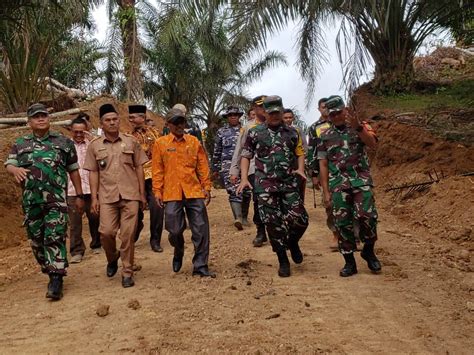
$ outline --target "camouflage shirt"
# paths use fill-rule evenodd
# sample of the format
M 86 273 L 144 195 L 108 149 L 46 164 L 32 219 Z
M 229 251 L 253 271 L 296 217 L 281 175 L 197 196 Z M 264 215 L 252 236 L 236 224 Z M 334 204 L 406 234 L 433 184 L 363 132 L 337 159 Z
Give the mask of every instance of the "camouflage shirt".
M 43 137 L 39 138 L 32 134 L 21 137 L 17 139 L 12 147 L 5 166 L 10 165 L 24 168 L 29 170 L 26 179 L 23 183 L 23 194 L 22 196 L 23 206 L 29 206 L 39 204 L 46 204 L 56 203 L 60 205 L 66 204 L 67 178 L 67 173 L 79 169 L 77 156 L 73 141 L 59 133 L 55 132 L 49 132 Z
M 138 141 L 149 160 L 143 166 L 144 172 L 144 176 L 145 180 L 152 178 L 152 172 L 151 163 L 153 146 L 155 142 L 161 135 L 158 130 L 152 127 L 148 126 L 144 126 L 134 129 L 130 134 L 134 136 Z
M 320 118 L 319 120 L 312 124 L 309 128 L 309 139 L 308 146 L 307 161 L 306 163 L 307 167 L 311 172 L 312 176 L 319 176 L 319 161 L 317 157 L 317 147 L 320 140 L 321 134 L 330 127 L 330 123 L 324 119 Z
M 347 126 L 343 126 L 337 127 L 331 124 L 331 126 L 321 134 L 319 143 L 317 147 L 317 159 L 328 159 L 329 181 L 329 187 L 331 191 L 340 191 L 363 186 L 372 186 L 373 182 L 370 174 L 369 161 L 364 144 L 355 130 Z M 363 123 L 369 132 L 374 132 L 368 124 Z
M 229 171 L 238 136 L 240 131 L 240 125 L 232 127 L 230 125 L 226 125 L 219 129 L 216 134 L 214 150 L 212 161 L 212 171 L 214 172 Z
M 297 168 L 297 161 L 298 157 L 304 155 L 304 151 L 301 138 L 296 130 L 283 124 L 277 127 L 271 128 L 264 124 L 250 128 L 241 156 L 246 158 L 251 159 L 255 156 L 255 193 L 290 191 L 294 191 L 298 189 L 298 181 L 297 176 L 293 173 Z

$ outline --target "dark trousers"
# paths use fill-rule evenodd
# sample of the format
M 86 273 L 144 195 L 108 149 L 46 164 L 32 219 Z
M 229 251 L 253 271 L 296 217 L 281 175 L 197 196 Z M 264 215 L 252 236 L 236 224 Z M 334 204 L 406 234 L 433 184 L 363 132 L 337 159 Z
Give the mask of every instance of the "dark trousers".
M 150 215 L 150 243 L 156 242 L 159 246 L 161 243 L 161 239 L 163 228 L 164 213 L 164 209 L 158 206 L 156 199 L 153 193 L 152 184 L 152 179 L 146 179 L 145 182 L 145 191 L 147 202 L 149 207 Z M 140 233 L 144 227 L 143 218 L 144 220 L 144 213 L 140 208 L 138 215 L 138 224 L 136 233 L 135 238 L 135 243 L 139 238 Z
M 75 205 L 76 197 L 70 195 L 67 200 L 68 206 L 68 212 L 70 224 L 70 252 L 72 256 L 79 254 L 83 256 L 86 248 L 82 236 L 82 220 L 83 214 L 77 212 Z M 87 193 L 84 197 L 84 211 L 86 214 L 88 221 L 91 238 L 90 249 L 101 248 L 100 235 L 98 230 L 99 228 L 99 216 L 92 213 L 91 210 L 91 195 Z
M 264 228 L 264 225 L 262 221 L 259 213 L 258 202 L 258 194 L 255 193 L 255 174 L 253 174 L 248 176 L 248 179 L 252 187 L 252 196 L 254 208 L 253 223 L 257 226 L 257 230 L 258 229 Z
M 193 265 L 195 270 L 208 266 L 209 249 L 210 237 L 207 210 L 203 199 L 182 199 L 184 200 L 166 202 L 165 207 L 165 227 L 169 233 L 169 242 L 175 249 L 175 255 L 179 256 L 184 254 L 184 240 L 183 233 L 186 227 L 185 215 L 186 213 L 189 223 L 192 233 L 192 241 L 194 245 L 194 250 Z

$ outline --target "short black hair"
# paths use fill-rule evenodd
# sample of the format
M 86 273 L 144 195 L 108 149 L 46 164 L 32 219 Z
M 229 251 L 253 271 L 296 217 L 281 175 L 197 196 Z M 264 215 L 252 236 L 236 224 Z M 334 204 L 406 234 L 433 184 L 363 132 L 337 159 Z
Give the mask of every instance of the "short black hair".
M 294 114 L 293 110 L 292 110 L 288 108 L 287 108 L 283 110 L 284 115 L 286 113 L 291 113 L 293 116 Z
M 87 129 L 87 121 L 83 118 L 78 116 L 77 118 L 76 116 L 76 118 L 72 120 L 71 126 L 72 128 L 72 125 L 77 124 L 84 124 L 86 127 Z
M 318 102 L 318 109 L 320 107 L 322 103 L 326 102 L 328 99 L 329 98 L 321 98 Z
M 247 116 L 250 116 L 250 112 L 253 111 L 254 111 L 254 107 L 250 107 L 247 111 Z

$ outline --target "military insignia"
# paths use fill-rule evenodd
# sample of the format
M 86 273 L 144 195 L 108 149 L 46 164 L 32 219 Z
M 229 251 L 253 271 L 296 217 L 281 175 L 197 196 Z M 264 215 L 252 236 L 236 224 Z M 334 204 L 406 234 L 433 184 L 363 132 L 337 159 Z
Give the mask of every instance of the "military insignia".
M 170 152 L 176 152 L 176 148 L 167 148 L 167 151 Z

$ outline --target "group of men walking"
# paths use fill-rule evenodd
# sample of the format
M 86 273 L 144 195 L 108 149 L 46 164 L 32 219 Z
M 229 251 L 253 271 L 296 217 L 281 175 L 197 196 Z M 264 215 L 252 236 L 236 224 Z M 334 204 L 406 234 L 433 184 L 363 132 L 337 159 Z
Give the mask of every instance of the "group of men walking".
M 71 262 L 81 262 L 85 249 L 82 237 L 82 216 L 84 209 L 88 218 L 93 250 L 103 247 L 107 260 L 106 275 L 111 278 L 118 272 L 118 260 L 122 260 L 122 287 L 134 286 L 134 246 L 143 227 L 143 212 L 147 205 L 150 212 L 150 243 L 153 251 L 162 253 L 161 236 L 164 225 L 174 250 L 172 268 L 175 273 L 181 270 L 184 253 L 184 231 L 189 223 L 194 247 L 193 275 L 212 278 L 216 276 L 208 267 L 210 232 L 206 206 L 211 200 L 211 175 L 222 182 L 228 192 L 234 227 L 240 230 L 249 225 L 248 216 L 251 199 L 254 207 L 253 221 L 257 230 L 253 245 L 260 248 L 268 239 L 279 261 L 278 276 L 289 277 L 291 272 L 287 249 L 296 265 L 304 261 L 299 242 L 308 227 L 309 219 L 304 204 L 306 181 L 305 167 L 311 175 L 314 188 L 321 189 L 327 216 L 327 223 L 346 262 L 339 275 L 346 277 L 358 273 L 354 256 L 357 239 L 365 243 L 361 254 L 371 271 L 378 272 L 382 268 L 374 252 L 377 219 L 366 148 L 375 148 L 377 140 L 375 133 L 369 125 L 350 113 L 338 95 L 319 100 L 321 119 L 310 127 L 308 144 L 304 133 L 292 125 L 294 113 L 284 108 L 281 97 L 260 95 L 252 100 L 251 108 L 247 112 L 248 123 L 242 128 L 240 121 L 244 111 L 235 106 L 228 107 L 223 116 L 228 123 L 216 133 L 213 157 L 210 164 L 202 141 L 190 134 L 183 105 L 178 104 L 166 114 L 166 131 L 162 132 L 146 125 L 146 107 L 142 105 L 129 105 L 129 120 L 134 129 L 129 134 L 120 132 L 120 118 L 114 106 L 108 103 L 100 107 L 101 136 L 88 140 L 88 120 L 78 116 L 71 124 L 72 141 L 50 129 L 48 112 L 43 104 L 34 104 L 28 110 L 28 121 L 33 133 L 16 140 L 5 164 L 8 170 L 23 187 L 23 207 L 27 232 L 36 259 L 50 279 L 46 296 L 54 300 L 62 298 L 62 283 L 68 264 L 65 245 L 68 215 L 71 223 Z M 118 234 L 121 242 L 118 250 L 115 242 Z

